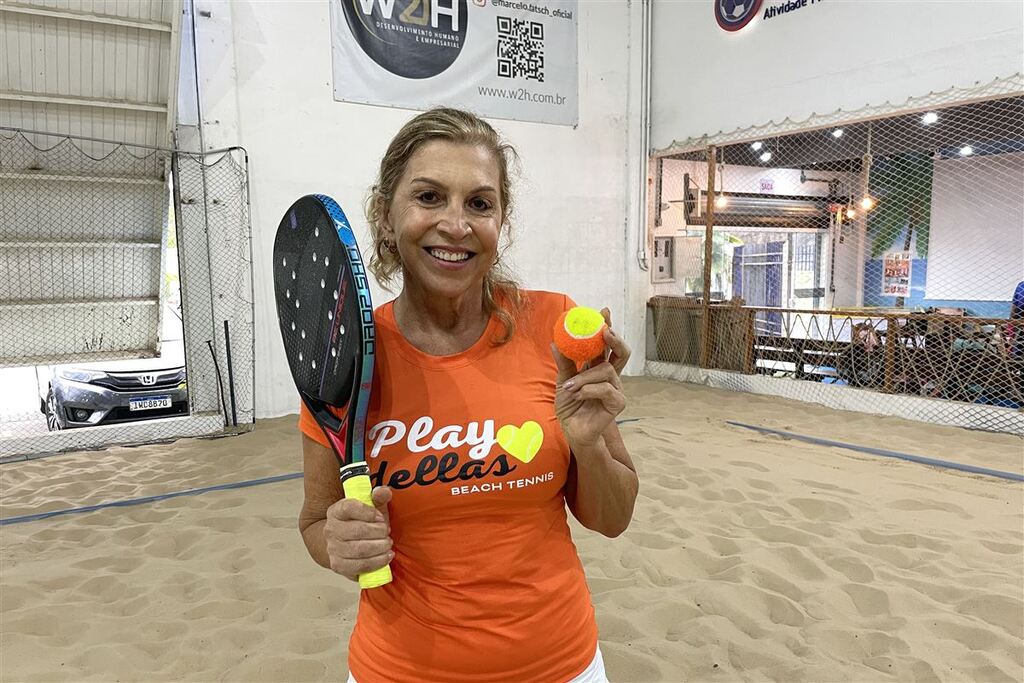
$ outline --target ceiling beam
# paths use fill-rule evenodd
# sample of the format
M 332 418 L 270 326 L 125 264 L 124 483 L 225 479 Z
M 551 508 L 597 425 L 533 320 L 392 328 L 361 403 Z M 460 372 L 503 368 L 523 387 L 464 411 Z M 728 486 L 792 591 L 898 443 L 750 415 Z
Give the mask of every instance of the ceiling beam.
M 52 173 L 34 171 L 14 172 L 0 171 L 0 180 L 23 180 L 35 182 L 41 180 L 68 182 L 96 183 L 130 184 L 164 186 L 168 183 L 164 179 L 135 176 L 105 176 L 85 175 L 66 173 Z M 116 143 L 130 146 L 132 143 Z
M 65 105 L 154 112 L 166 114 L 168 109 L 165 104 L 138 102 L 103 98 L 94 98 L 36 93 L 31 93 L 12 91 L 0 91 L 0 100 L 6 100 L 52 104 L 61 104 Z
M 83 22 L 128 27 L 168 33 L 172 31 L 171 24 L 160 22 L 109 16 L 91 13 L 57 10 L 39 6 L 21 5 L 0 0 L 0 12 L 45 17 Z
M 176 136 L 178 93 L 178 86 L 180 78 L 181 50 L 181 25 L 184 7 L 182 0 L 173 0 L 174 6 L 172 13 L 172 19 L 170 39 L 170 62 L 171 68 L 168 69 L 167 98 L 167 107 L 165 123 L 165 139 L 158 144 L 176 146 Z

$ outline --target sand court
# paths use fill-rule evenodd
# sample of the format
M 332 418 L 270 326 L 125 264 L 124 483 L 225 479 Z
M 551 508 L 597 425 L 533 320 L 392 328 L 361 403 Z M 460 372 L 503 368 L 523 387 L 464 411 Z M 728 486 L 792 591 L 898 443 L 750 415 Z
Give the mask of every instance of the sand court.
M 1024 681 L 1024 140 L 1024 3 L 1000 1 L 590 0 L 233 0 L 0 0 L 0 681 L 345 681 L 350 661 L 357 678 L 478 680 L 483 676 L 568 678 L 576 670 L 602 678 L 580 565 L 588 582 L 609 680 L 618 682 Z M 368 511 L 350 504 L 337 524 L 318 526 L 332 497 L 315 494 L 354 471 L 347 496 L 366 500 L 359 441 L 334 450 L 351 469 L 341 475 L 329 453 L 309 445 L 304 465 L 296 411 L 316 398 L 369 409 L 363 442 L 375 476 L 395 483 L 395 525 L 344 522 Z M 609 367 L 581 376 L 546 353 L 550 338 L 599 340 L 594 326 L 557 325 L 570 303 L 610 312 Z M 383 585 L 392 549 L 403 588 L 366 601 L 354 640 L 359 586 L 312 561 L 298 529 L 302 501 L 312 555 Z M 569 518 L 578 565 L 560 516 L 562 494 L 584 522 Z M 513 321 L 509 344 L 487 349 L 486 334 Z M 537 305 L 507 311 L 515 288 Z M 615 415 L 625 442 L 606 431 Z
M 624 535 L 612 541 L 573 526 L 592 592 L 609 676 L 614 681 L 733 681 L 1022 680 L 1024 671 L 1024 487 L 1019 483 L 892 460 L 769 436 L 723 424 L 728 419 L 846 442 L 1020 472 L 1021 439 L 875 417 L 653 379 L 626 379 L 630 403 L 622 428 L 640 471 L 641 493 L 633 523 Z M 356 613 L 357 586 L 313 564 L 302 545 L 295 521 L 303 488 L 298 479 L 0 526 L 2 573 L 0 604 L 3 681 L 86 680 L 283 681 L 340 679 L 344 674 L 346 643 Z M 77 453 L 0 467 L 4 518 L 298 472 L 301 461 L 294 416 L 259 422 L 255 432 L 239 437 Z

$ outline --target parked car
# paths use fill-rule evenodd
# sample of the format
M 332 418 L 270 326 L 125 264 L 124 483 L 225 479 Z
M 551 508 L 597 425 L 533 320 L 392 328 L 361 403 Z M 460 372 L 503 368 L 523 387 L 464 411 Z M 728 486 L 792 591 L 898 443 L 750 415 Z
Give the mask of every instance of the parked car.
M 186 372 L 183 362 L 167 359 L 157 358 L 141 360 L 59 366 L 52 369 L 45 395 L 40 402 L 41 411 L 46 415 L 47 426 L 50 431 L 187 415 L 189 411 L 188 406 Z

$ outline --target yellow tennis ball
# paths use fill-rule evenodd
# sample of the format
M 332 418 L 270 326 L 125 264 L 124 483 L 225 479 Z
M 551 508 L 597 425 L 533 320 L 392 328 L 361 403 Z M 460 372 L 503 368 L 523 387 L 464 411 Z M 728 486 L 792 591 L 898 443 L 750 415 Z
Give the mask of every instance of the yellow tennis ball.
M 564 356 L 577 362 L 581 362 L 592 359 L 599 355 L 604 349 L 603 331 L 605 327 L 605 321 L 600 312 L 592 308 L 577 306 L 563 313 L 559 318 L 554 329 L 554 340 L 557 347 Z

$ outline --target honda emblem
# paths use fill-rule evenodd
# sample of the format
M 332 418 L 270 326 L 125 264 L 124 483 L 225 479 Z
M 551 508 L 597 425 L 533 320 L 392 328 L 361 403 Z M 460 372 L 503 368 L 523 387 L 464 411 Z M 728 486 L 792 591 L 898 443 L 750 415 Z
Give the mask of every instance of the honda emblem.
M 156 381 L 156 375 L 151 373 L 152 374 L 142 374 L 139 378 L 142 384 L 147 386 L 154 385 Z

